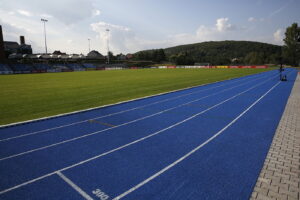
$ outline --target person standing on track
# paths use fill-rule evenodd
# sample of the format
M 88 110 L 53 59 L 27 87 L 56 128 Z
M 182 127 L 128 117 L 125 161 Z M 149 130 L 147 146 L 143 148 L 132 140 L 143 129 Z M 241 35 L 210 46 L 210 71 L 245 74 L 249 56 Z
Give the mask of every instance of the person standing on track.
M 281 81 L 282 79 L 282 75 L 283 67 L 281 63 L 279 70 L 279 77 Z

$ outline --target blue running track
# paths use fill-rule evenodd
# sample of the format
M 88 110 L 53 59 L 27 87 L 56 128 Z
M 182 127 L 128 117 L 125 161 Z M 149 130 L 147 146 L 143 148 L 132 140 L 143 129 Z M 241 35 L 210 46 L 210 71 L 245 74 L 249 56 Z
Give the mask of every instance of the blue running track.
M 224 81 L 143 99 L 69 115 L 0 128 L 0 199 L 7 200 L 30 199 L 71 199 L 98 199 L 102 200 L 113 199 L 149 200 L 224 199 L 249 199 L 264 161 L 297 75 L 297 70 L 287 68 L 284 73 L 288 74 L 288 82 L 280 82 L 277 70 Z

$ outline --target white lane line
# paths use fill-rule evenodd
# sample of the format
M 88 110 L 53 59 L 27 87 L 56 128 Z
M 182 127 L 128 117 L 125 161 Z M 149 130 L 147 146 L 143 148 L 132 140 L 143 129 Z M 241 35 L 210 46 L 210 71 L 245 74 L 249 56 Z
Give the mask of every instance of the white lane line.
M 87 134 L 73 138 L 59 142 L 55 143 L 45 146 L 29 150 L 21 153 L 15 154 L 1 158 L 0 157 L 0 161 L 2 161 L 16 157 L 31 153 L 45 149 L 60 145 L 66 143 L 81 139 L 87 137 L 97 134 L 105 132 L 109 130 L 117 128 L 130 124 L 161 114 L 184 106 L 201 100 L 215 95 L 234 88 L 239 87 L 242 85 L 248 84 L 248 83 L 262 78 L 258 78 L 233 87 L 225 89 L 215 93 L 202 97 L 199 99 L 194 100 L 165 110 L 149 115 L 144 117 L 133 120 L 119 125 L 105 129 Z M 273 76 L 266 80 L 272 79 L 275 76 Z
M 213 140 L 222 133 L 239 119 L 261 100 L 277 86 L 281 83 L 279 82 L 276 84 L 258 99 L 253 103 L 245 110 L 233 120 L 222 129 L 215 134 L 207 140 L 177 160 L 164 168 L 151 176 L 130 189 L 114 198 L 113 200 L 118 200 L 124 197 L 141 187 L 157 177 L 176 165 L 181 162 L 188 157 L 194 153 Z
M 25 186 L 34 182 L 50 176 L 55 174 L 60 171 L 61 172 L 72 168 L 83 164 L 99 158 L 114 152 L 122 149 L 129 146 L 153 136 L 158 134 L 157 132 L 139 139 L 124 145 L 111 150 L 98 155 L 82 161 L 69 166 L 55 171 L 44 175 L 26 182 L 20 184 L 4 190 L 2 191 L 0 191 L 0 195 L 5 193 L 16 189 L 21 187 Z M 246 90 L 248 91 L 268 81 L 269 80 L 267 80 L 263 82 Z M 246 91 L 243 92 L 238 95 L 240 95 L 246 92 Z M 221 105 L 222 102 L 218 104 Z M 208 107 L 207 111 L 209 109 Z M 203 112 L 204 111 L 200 112 L 203 113 Z M 200 115 L 199 112 L 198 115 Z M 174 125 L 171 126 L 174 127 Z M 165 130 L 167 130 L 166 127 Z M 177 124 L 179 125 L 178 122 Z M 269 79 L 271 79 L 270 77 Z M 235 96 L 237 96 L 236 94 Z
M 54 119 L 55 118 L 62 117 L 74 114 L 82 113 L 88 111 L 92 111 L 97 109 L 104 108 L 111 106 L 114 106 L 126 103 L 130 103 L 135 101 L 147 99 L 148 98 L 160 96 L 173 93 L 180 92 L 185 90 L 192 89 L 203 86 L 206 86 L 211 84 L 223 82 L 228 81 L 233 81 L 236 79 L 240 79 L 244 78 L 246 79 L 260 75 L 272 71 L 263 71 L 265 72 L 261 72 L 253 74 L 249 74 L 244 76 L 238 77 L 230 77 L 227 79 L 222 80 L 204 84 L 193 86 L 188 87 L 180 89 L 173 90 L 156 94 L 137 98 L 123 101 L 111 104 L 104 105 L 75 111 L 71 112 L 54 115 L 35 119 L 31 120 L 29 120 L 13 123 L 2 125 L 0 125 L 0 128 L 5 128 L 13 126 L 21 125 L 25 124 L 38 122 L 44 120 Z M 271 70 L 274 71 L 276 70 Z
M 58 171 L 58 172 L 55 173 L 67 183 L 75 190 L 83 197 L 87 200 L 93 200 L 93 198 L 92 198 L 84 191 L 72 181 L 63 174 L 62 173 Z
M 201 90 L 193 92 L 178 96 L 170 98 L 155 102 L 145 105 L 117 112 L 113 113 L 98 117 L 88 119 L 76 122 L 63 125 L 46 129 L 29 133 L 24 134 L 7 138 L 1 139 L 0 138 L 0 142 L 8 141 L 10 140 L 24 137 L 37 134 L 46 132 L 54 130 L 71 126 L 87 122 L 90 120 L 102 119 L 103 118 L 112 116 L 124 113 L 131 111 L 136 110 L 147 107 L 153 105 L 169 101 L 180 98 L 186 96 L 198 93 L 205 91 L 232 84 L 233 83 L 234 83 L 246 80 L 254 77 L 246 77 L 245 79 L 239 80 L 229 82 L 229 84 L 227 83 L 222 84 L 218 86 Z

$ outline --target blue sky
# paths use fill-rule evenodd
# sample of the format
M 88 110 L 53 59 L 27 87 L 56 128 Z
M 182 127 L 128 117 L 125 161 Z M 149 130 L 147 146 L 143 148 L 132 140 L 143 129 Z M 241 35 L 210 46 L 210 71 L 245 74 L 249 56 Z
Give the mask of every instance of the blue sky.
M 282 44 L 282 40 L 286 27 L 295 22 L 300 23 L 300 0 L 212 0 L 208 1 L 198 0 L 114 0 L 54 0 L 50 1 L 32 0 L 0 0 L 0 23 L 3 27 L 5 41 L 18 41 L 19 35 L 24 35 L 27 43 L 32 44 L 34 52 L 44 52 L 43 27 L 40 18 L 48 18 L 47 27 L 48 46 L 50 51 L 59 50 L 69 53 L 88 53 L 88 38 L 91 38 L 91 48 L 106 54 L 107 46 L 107 38 L 109 38 L 110 48 L 115 54 L 120 52 L 127 53 L 147 49 L 168 47 L 177 45 L 207 41 L 234 40 L 242 40 L 257 41 L 276 44 Z M 109 36 L 106 31 L 106 28 L 110 30 Z

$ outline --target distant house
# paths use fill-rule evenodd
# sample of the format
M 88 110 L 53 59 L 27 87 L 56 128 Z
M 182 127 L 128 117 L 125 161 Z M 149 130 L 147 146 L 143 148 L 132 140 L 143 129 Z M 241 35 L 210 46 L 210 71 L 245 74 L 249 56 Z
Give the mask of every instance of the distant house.
M 126 57 L 128 59 L 132 59 L 133 57 L 133 55 L 131 54 L 127 54 Z
M 117 60 L 118 60 L 122 61 L 127 59 L 127 57 L 123 54 L 122 53 L 117 55 L 116 56 Z
M 58 55 L 66 55 L 66 53 L 64 53 L 58 50 L 55 50 L 53 53 L 53 54 Z
M 104 59 L 104 56 L 102 54 L 95 50 L 93 50 L 87 54 L 87 58 L 96 59 Z
M 17 42 L 8 41 L 4 41 L 4 49 L 5 51 L 11 53 L 9 54 L 14 53 L 18 53 L 19 45 Z
M 231 59 L 231 61 L 232 63 L 236 63 L 240 61 L 239 60 L 238 58 L 235 58 Z
M 4 41 L 4 49 L 6 53 L 7 56 L 14 53 L 19 54 L 32 54 L 32 50 L 31 45 L 29 45 L 25 44 L 25 40 L 24 36 L 20 36 L 20 46 L 17 42 L 9 41 Z
M 23 44 L 22 43 L 19 47 L 19 53 L 26 54 L 32 54 L 32 50 L 31 45 Z
M 79 59 L 83 59 L 86 57 L 82 54 L 70 54 L 69 57 L 71 59 L 75 59 L 73 60 Z

